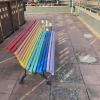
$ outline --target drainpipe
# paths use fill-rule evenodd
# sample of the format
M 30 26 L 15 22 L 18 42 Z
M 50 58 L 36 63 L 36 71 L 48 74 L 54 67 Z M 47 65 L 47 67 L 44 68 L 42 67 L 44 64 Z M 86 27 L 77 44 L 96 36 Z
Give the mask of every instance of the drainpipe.
M 100 0 L 98 0 L 98 7 L 100 4 Z
M 73 13 L 74 4 L 74 0 L 70 0 L 70 1 L 71 13 Z
M 69 4 L 71 8 L 72 6 L 72 0 L 70 0 L 70 4 Z

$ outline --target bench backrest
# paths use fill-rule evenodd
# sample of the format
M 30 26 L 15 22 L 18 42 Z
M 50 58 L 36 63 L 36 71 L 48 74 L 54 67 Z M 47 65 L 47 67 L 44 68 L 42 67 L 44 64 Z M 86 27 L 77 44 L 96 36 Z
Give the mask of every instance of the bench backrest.
M 55 37 L 54 32 L 50 31 L 47 31 L 43 29 L 40 22 L 35 20 L 34 20 L 23 30 L 8 44 L 5 49 L 11 52 L 13 52 L 13 53 L 16 57 L 21 65 L 24 69 L 31 73 L 36 73 L 41 74 L 47 72 L 52 73 L 50 74 L 54 75 L 54 55 L 55 47 L 54 49 L 55 45 Z

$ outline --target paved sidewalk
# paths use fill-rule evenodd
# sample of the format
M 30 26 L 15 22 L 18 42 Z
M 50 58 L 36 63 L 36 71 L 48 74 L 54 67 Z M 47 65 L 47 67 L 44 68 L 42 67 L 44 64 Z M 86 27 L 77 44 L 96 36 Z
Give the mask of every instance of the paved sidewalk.
M 4 51 L 3 48 L 12 37 L 17 34 L 17 32 L 5 41 L 4 43 L 0 44 L 0 95 L 0 100 L 100 100 L 100 41 L 97 40 L 94 36 L 90 38 L 88 38 L 84 37 L 84 34 L 92 34 L 80 21 L 77 17 L 78 16 L 73 16 L 69 14 L 53 14 L 49 15 L 43 14 L 45 15 L 27 15 L 26 18 L 27 20 L 34 18 L 42 19 L 46 19 L 46 18 L 52 21 L 56 35 L 56 41 L 55 62 L 55 76 L 51 77 L 52 84 L 50 86 L 46 84 L 45 80 L 40 77 L 41 76 L 35 75 L 30 75 L 26 78 L 25 83 L 26 84 L 21 85 L 20 86 L 18 82 L 23 73 L 22 69 L 13 55 L 9 53 Z M 90 64 L 84 62 L 80 62 L 79 56 L 86 56 L 84 59 L 88 59 L 86 57 L 88 56 L 85 55 L 90 55 L 95 58 L 96 58 L 97 61 Z

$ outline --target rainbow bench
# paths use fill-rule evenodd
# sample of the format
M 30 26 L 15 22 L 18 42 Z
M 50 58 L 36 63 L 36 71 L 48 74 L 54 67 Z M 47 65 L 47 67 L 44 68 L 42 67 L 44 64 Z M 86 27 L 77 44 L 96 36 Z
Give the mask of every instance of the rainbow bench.
M 9 44 L 6 44 L 8 45 L 4 48 L 8 51 L 12 52 L 16 57 L 22 67 L 25 71 L 24 75 L 22 77 L 20 82 L 23 83 L 23 81 L 26 76 L 26 72 L 33 74 L 32 73 L 43 75 L 43 77 L 47 79 L 47 76 L 46 78 L 45 73 L 51 73 L 49 74 L 54 75 L 54 64 L 55 42 L 55 33 L 49 28 L 47 28 L 46 24 L 45 26 L 45 21 L 44 23 L 40 23 L 42 22 L 38 20 L 34 20 L 32 21 L 20 32 L 18 34 Z

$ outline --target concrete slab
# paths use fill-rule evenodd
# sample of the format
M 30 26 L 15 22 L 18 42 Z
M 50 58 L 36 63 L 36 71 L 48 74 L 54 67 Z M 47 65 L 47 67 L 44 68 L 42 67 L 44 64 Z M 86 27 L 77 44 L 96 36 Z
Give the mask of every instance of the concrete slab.
M 0 99 L 3 100 L 8 100 L 9 98 L 9 94 L 1 93 L 0 95 Z
M 55 55 L 56 57 L 55 57 L 55 61 L 57 57 L 57 63 L 61 65 L 61 64 L 67 63 L 68 62 L 68 63 L 77 63 L 77 61 L 74 55 L 74 53 L 73 53 L 73 48 L 72 48 L 72 45 L 71 45 L 70 40 L 67 39 L 64 39 L 64 38 L 58 38 L 58 40 L 56 41 L 56 48 L 55 49 L 56 49 L 56 54 Z M 63 39 L 64 39 L 64 40 Z M 63 42 L 64 41 L 64 42 Z
M 75 34 L 71 34 L 73 35 L 69 37 L 71 37 L 72 44 L 74 48 L 78 47 L 79 46 L 87 47 L 91 45 L 88 43 L 89 42 L 84 39 L 82 38 L 84 37 L 79 36 L 79 37 L 76 35 L 74 35 L 78 33 L 73 33 Z M 75 31 L 75 30 L 74 29 L 74 31 Z
M 17 60 L 15 58 L 13 59 L 0 64 L 0 77 L 1 81 L 2 79 L 13 80 L 17 80 L 22 70 L 21 66 L 19 65 Z
M 81 26 L 81 24 L 79 25 L 76 23 L 74 23 L 74 24 L 70 26 L 68 30 L 69 30 L 69 34 L 73 45 L 74 47 L 77 46 L 87 46 L 87 48 L 89 44 L 90 45 L 88 40 L 84 38 L 84 34 L 88 33 L 92 33 L 90 31 L 83 27 L 81 30 L 79 26 Z M 84 30 L 86 31 L 83 31 Z
M 41 86 L 34 92 L 30 95 L 25 98 L 24 100 L 49 100 L 50 91 L 50 87 L 48 85 L 44 86 L 46 85 L 43 85 Z
M 58 67 L 61 69 L 57 70 L 57 72 L 55 74 L 54 78 L 53 76 L 53 81 L 55 81 L 56 83 L 56 81 L 60 82 L 64 83 L 62 82 L 67 83 L 83 83 L 81 74 L 79 68 L 80 67 L 76 64 L 68 64 Z
M 10 95 L 16 83 L 16 80 L 8 80 L 2 79 L 2 81 L 0 83 L 0 93 L 7 94 L 6 96 L 8 97 L 8 95 Z M 6 100 L 8 99 L 3 99 Z M 3 100 L 2 98 L 1 100 Z
M 15 55 L 13 55 L 10 53 L 4 50 L 0 51 L 0 61 L 1 61 L 5 60 L 14 56 Z
M 76 55 L 85 55 L 90 54 L 92 56 L 97 57 L 97 55 L 95 51 L 92 46 L 87 46 L 89 47 L 85 46 L 78 46 L 74 47 L 75 56 Z
M 57 40 L 61 40 L 59 39 L 62 38 L 62 37 L 66 39 L 67 41 L 68 37 L 69 37 L 67 32 L 64 31 L 66 30 L 60 30 L 59 32 L 58 30 L 56 37 L 57 35 Z
M 85 82 L 85 84 L 97 85 L 100 85 L 100 65 L 82 65 L 81 63 L 80 68 Z
M 100 47 L 94 47 L 97 55 L 100 60 Z
M 29 83 L 26 87 L 26 85 L 21 85 L 19 89 L 20 89 L 19 92 L 15 92 L 11 95 L 10 100 L 22 100 L 22 98 L 25 98 L 23 100 L 49 100 L 50 88 L 48 85 L 44 84 L 43 84 L 40 86 L 35 90 L 32 88 L 34 88 L 36 84 L 34 85 L 34 83 L 32 84 L 32 81 L 31 84 L 32 85 L 33 85 L 32 87 L 31 85 L 30 87 Z
M 100 51 L 99 53 L 100 49 L 100 41 L 99 40 L 95 40 L 92 44 L 94 48 L 99 59 L 100 59 Z
M 81 87 L 73 85 L 69 86 L 69 85 L 62 84 L 58 85 L 56 84 L 52 86 L 51 89 L 51 100 L 89 100 L 87 95 L 86 92 L 85 88 L 81 86 Z
M 73 18 L 78 20 L 74 23 L 76 23 L 78 29 L 80 29 L 83 34 L 86 33 L 91 33 L 91 31 L 82 23 L 79 19 L 75 17 L 76 18 Z
M 22 94 L 23 95 L 29 91 L 33 90 L 31 89 L 33 88 L 42 81 L 42 78 L 37 76 L 33 77 L 34 80 L 31 80 L 33 79 L 29 77 L 24 80 L 24 84 L 19 84 L 19 82 L 17 82 L 16 86 L 13 91 L 13 94 Z
M 99 57 L 92 46 L 87 46 L 89 47 L 85 46 L 76 46 L 75 48 L 74 46 L 74 51 L 76 58 L 79 64 L 80 63 L 81 63 L 79 59 L 80 56 L 85 56 L 89 55 L 90 57 L 94 57 L 97 61 L 91 64 L 100 64 L 100 60 Z
M 88 92 L 90 99 L 91 100 L 100 100 L 100 86 L 98 85 L 87 85 Z
M 94 46 L 92 47 L 95 47 L 100 48 L 100 40 L 95 39 L 95 40 L 92 45 Z
M 57 52 L 55 55 L 55 64 L 60 67 L 60 66 L 65 65 L 71 63 L 77 63 L 76 59 L 74 55 L 71 54 L 74 54 L 69 51 L 70 50 L 63 52 L 65 50 L 63 49 L 64 50 L 60 52 L 60 50 L 58 54 Z M 60 55 L 60 53 L 61 53 L 61 54 Z

